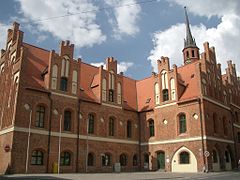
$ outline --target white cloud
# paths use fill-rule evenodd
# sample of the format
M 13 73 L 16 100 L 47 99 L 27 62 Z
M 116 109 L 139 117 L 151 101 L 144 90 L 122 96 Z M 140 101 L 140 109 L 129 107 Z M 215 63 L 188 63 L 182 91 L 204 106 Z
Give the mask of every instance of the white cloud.
M 9 29 L 9 26 L 0 22 L 0 49 L 5 49 L 6 42 L 7 36 L 7 29 Z
M 105 3 L 114 8 L 113 10 L 114 12 L 115 19 L 111 18 L 110 17 L 109 21 L 113 27 L 114 35 L 115 38 L 120 39 L 121 39 L 122 35 L 128 35 L 133 36 L 139 32 L 139 28 L 137 25 L 137 20 L 139 19 L 139 15 L 141 11 L 141 8 L 139 4 L 135 4 L 138 2 L 135 0 L 105 0 Z M 109 17 L 111 16 L 109 15 L 108 15 Z
M 209 17 L 213 15 L 219 16 L 221 21 L 216 27 L 208 28 L 202 24 L 198 26 L 191 26 L 193 36 L 195 37 L 197 44 L 200 49 L 200 52 L 203 52 L 203 48 L 202 44 L 207 41 L 209 42 L 210 46 L 214 46 L 216 51 L 217 61 L 222 64 L 223 73 L 227 64 L 226 61 L 230 59 L 237 65 L 237 69 L 240 69 L 240 65 L 238 62 L 238 58 L 240 57 L 240 53 L 239 49 L 240 45 L 240 17 L 236 10 L 235 6 L 239 6 L 240 2 L 236 5 L 236 1 L 230 1 L 226 3 L 226 1 L 210 1 L 206 2 L 198 1 L 193 3 L 189 0 L 185 1 L 176 0 L 174 1 L 183 6 L 187 5 L 189 11 L 194 11 L 195 15 L 205 16 Z M 177 24 L 163 31 L 159 31 L 154 33 L 153 38 L 154 48 L 152 49 L 148 58 L 150 61 L 156 72 L 157 70 L 156 60 L 163 56 L 169 56 L 171 64 L 175 64 L 179 65 L 183 64 L 183 58 L 182 54 L 183 44 L 183 39 L 185 36 L 185 24 Z
M 27 20 L 29 19 L 36 23 L 37 27 L 40 31 L 46 31 L 63 40 L 67 39 L 79 47 L 90 47 L 96 44 L 100 44 L 106 40 L 106 36 L 102 32 L 99 25 L 95 22 L 98 8 L 91 3 L 87 0 L 71 0 L 67 1 L 63 0 L 57 0 L 57 4 L 55 0 L 40 0 L 36 1 L 22 0 L 17 0 L 20 4 L 21 12 Z M 78 13 L 81 12 L 87 12 L 77 15 L 60 18 L 53 19 L 49 21 L 43 20 L 51 17 L 55 17 L 60 16 L 71 13 Z M 41 21 L 35 21 L 38 19 L 44 19 Z
M 117 66 L 117 71 L 118 73 L 122 72 L 125 73 L 128 69 L 129 68 L 134 65 L 133 64 L 132 62 L 120 62 Z M 98 67 L 100 67 L 101 65 L 105 68 L 103 69 L 106 69 L 106 64 L 102 62 L 98 63 L 91 63 L 91 65 Z

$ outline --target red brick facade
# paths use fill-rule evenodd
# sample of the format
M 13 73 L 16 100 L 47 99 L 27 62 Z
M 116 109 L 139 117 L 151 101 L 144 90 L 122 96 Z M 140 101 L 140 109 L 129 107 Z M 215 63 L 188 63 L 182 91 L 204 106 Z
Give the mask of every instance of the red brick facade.
M 235 65 L 229 60 L 225 75 L 221 73 L 221 65 L 217 64 L 214 49 L 209 47 L 208 43 L 204 43 L 204 52 L 199 56 L 198 48 L 184 48 L 183 52 L 185 65 L 178 68 L 175 64 L 171 70 L 169 66 L 169 60 L 166 56 L 158 60 L 158 73 L 154 73 L 149 77 L 140 81 L 134 80 L 117 73 L 117 61 L 110 56 L 106 61 L 106 70 L 102 67 L 95 67 L 85 63 L 81 59 L 73 60 L 74 46 L 68 41 L 60 43 L 60 52 L 45 50 L 23 42 L 23 33 L 19 29 L 19 24 L 14 23 L 13 28 L 9 30 L 5 49 L 1 50 L 0 69 L 0 173 L 41 173 L 58 171 L 62 173 L 72 172 L 113 172 L 115 163 L 121 162 L 121 171 L 159 170 L 178 172 L 194 172 L 206 170 L 214 171 L 223 170 L 229 170 L 237 167 L 237 162 L 240 157 L 240 83 L 236 73 Z M 190 54 L 194 50 L 193 56 L 188 59 L 187 50 Z M 191 164 L 192 170 L 186 169 Z

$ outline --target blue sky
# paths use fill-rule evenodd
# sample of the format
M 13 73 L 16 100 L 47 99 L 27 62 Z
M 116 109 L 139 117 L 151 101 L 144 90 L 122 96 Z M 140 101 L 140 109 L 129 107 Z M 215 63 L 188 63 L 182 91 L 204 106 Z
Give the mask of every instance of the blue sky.
M 54 49 L 58 51 L 59 44 L 61 40 L 69 40 L 75 44 L 75 58 L 81 57 L 84 62 L 91 63 L 95 65 L 103 64 L 108 56 L 112 56 L 117 59 L 120 67 L 119 71 L 124 71 L 124 74 L 135 79 L 142 79 L 149 76 L 153 70 L 157 71 L 156 60 L 163 56 L 169 56 L 171 64 L 182 65 L 183 61 L 181 52 L 183 47 L 183 40 L 185 36 L 184 14 L 183 7 L 187 6 L 193 35 L 196 39 L 197 44 L 202 52 L 202 45 L 205 41 L 209 41 L 211 46 L 215 46 L 217 54 L 217 61 L 222 64 L 223 74 L 226 67 L 226 61 L 230 59 L 237 64 L 237 71 L 239 71 L 240 65 L 239 61 L 240 53 L 240 14 L 237 9 L 240 9 L 240 2 L 233 0 L 208 0 L 202 1 L 180 0 L 91 0 L 71 0 L 67 1 L 63 0 L 36 0 L 32 1 L 28 0 L 9 0 L 2 2 L 0 9 L 0 46 L 4 48 L 6 37 L 6 29 L 10 27 L 13 21 L 18 21 L 21 25 L 21 30 L 24 31 L 24 41 L 49 50 Z M 77 13 L 79 14 L 60 18 L 51 19 L 48 17 L 56 17 Z M 41 21 L 43 19 L 49 19 Z

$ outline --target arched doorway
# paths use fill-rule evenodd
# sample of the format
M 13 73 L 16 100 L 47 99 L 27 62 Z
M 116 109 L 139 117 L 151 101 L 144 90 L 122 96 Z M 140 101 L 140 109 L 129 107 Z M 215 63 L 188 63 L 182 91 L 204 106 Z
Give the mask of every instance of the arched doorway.
M 161 151 L 160 151 L 158 152 L 157 153 L 157 169 L 160 170 L 165 170 L 165 152 Z
M 231 155 L 228 149 L 226 149 L 224 153 L 225 168 L 225 170 L 232 170 L 232 166 Z
M 185 147 L 181 147 L 181 148 L 177 150 L 173 156 L 171 164 L 172 170 L 172 172 L 197 172 L 197 160 L 194 154 L 189 149 Z
M 220 160 L 218 151 L 217 151 L 215 147 L 212 152 L 212 167 L 213 171 L 220 171 Z

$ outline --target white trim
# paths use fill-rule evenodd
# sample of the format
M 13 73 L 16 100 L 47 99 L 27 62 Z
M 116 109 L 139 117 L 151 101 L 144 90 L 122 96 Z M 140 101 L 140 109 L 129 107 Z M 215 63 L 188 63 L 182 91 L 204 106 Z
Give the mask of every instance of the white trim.
M 233 126 L 240 129 L 240 125 L 238 125 L 234 123 L 233 122 Z
M 110 104 L 104 103 L 101 104 L 109 107 L 111 107 L 121 109 L 122 109 L 122 107 Z
M 203 96 L 203 99 L 213 103 L 224 108 L 228 110 L 231 110 L 230 107 L 228 107 L 216 101 L 205 96 Z
M 159 105 L 154 108 L 156 109 L 162 108 L 174 105 L 178 104 L 176 102 L 172 102 L 172 103 L 165 104 L 163 105 Z
M 5 128 L 7 129 L 0 130 L 0 135 L 3 135 L 14 131 L 14 127 L 9 127 L 11 128 Z
M 231 103 L 231 105 L 239 109 L 240 109 L 240 106 L 237 105 L 233 103 Z
M 202 137 L 201 136 L 197 136 L 197 137 L 188 138 L 178 139 L 173 139 L 160 141 L 148 142 L 141 143 L 142 146 L 147 145 L 153 145 L 166 144 L 170 144 L 184 142 L 198 141 L 202 140 Z M 209 136 L 203 136 L 203 140 L 210 140 L 222 142 L 226 143 L 230 143 L 233 144 L 234 142 L 235 141 L 225 139 L 217 138 Z
M 79 99 L 75 96 L 73 96 L 64 94 L 58 93 L 52 91 L 50 92 L 54 95 L 56 95 L 60 96 L 74 99 Z

